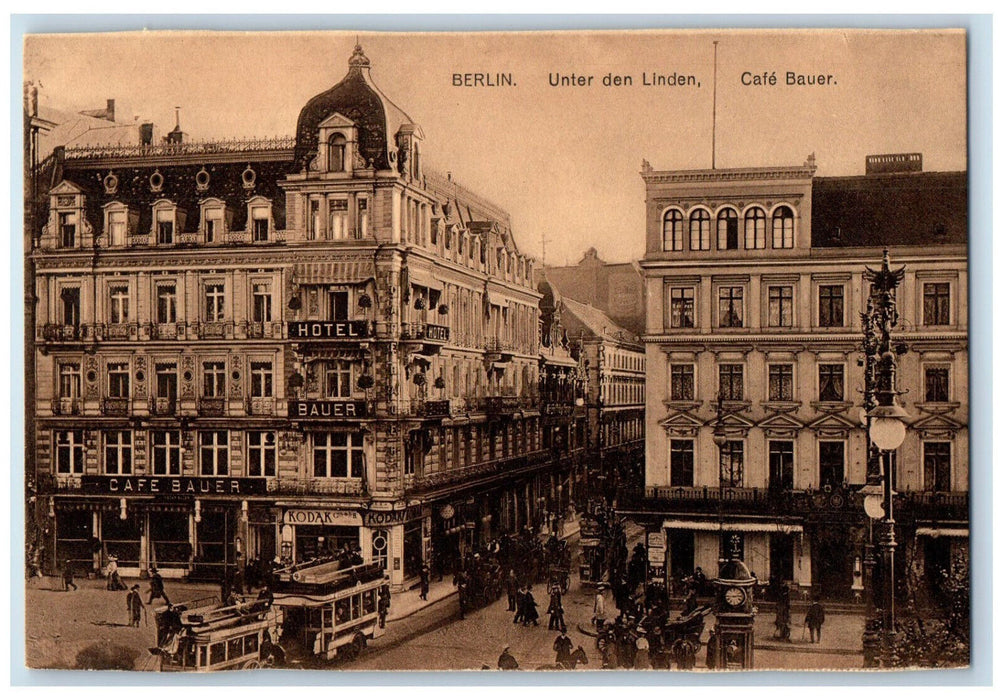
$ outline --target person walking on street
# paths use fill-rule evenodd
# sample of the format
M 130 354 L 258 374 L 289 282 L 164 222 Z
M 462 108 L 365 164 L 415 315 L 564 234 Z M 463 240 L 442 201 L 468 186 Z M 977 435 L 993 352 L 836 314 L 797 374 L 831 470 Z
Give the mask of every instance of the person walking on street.
M 520 667 L 517 662 L 510 652 L 510 648 L 507 644 L 503 649 L 501 654 L 499 657 L 497 665 L 500 670 L 516 670 Z
M 127 595 L 126 601 L 128 610 L 130 615 L 130 626 L 136 627 L 140 626 L 141 617 L 144 607 L 141 596 L 139 584 L 134 584 Z
M 428 597 L 430 577 L 430 571 L 427 563 L 423 563 L 420 572 L 420 600 L 427 601 Z
M 154 599 L 163 599 L 166 605 L 170 605 L 170 601 L 165 591 L 163 578 L 155 567 L 149 568 L 150 578 L 150 583 L 149 598 L 146 605 L 151 605 Z
M 506 588 L 508 603 L 507 612 L 515 612 L 517 608 L 519 589 L 518 579 L 513 568 L 510 570 L 506 579 Z
M 73 564 L 68 558 L 65 562 L 62 574 L 63 578 L 64 590 L 69 591 L 71 587 L 74 591 L 78 590 L 78 586 L 74 583 L 74 569 Z
M 601 583 L 597 588 L 597 590 L 594 601 L 593 619 L 595 623 L 597 630 L 601 630 L 606 618 L 605 607 L 604 587 Z
M 564 668 L 568 669 L 572 668 L 571 655 L 573 645 L 571 640 L 567 634 L 566 628 L 562 627 L 560 631 L 560 635 L 556 638 L 553 645 L 553 649 L 556 653 L 556 664 Z
M 550 616 L 548 626 L 548 630 L 559 630 L 565 628 L 563 603 L 559 589 L 555 587 L 551 592 L 549 604 L 547 612 Z
M 524 599 L 525 614 L 523 622 L 523 626 L 527 626 L 531 623 L 535 626 L 539 626 L 539 615 L 537 609 L 537 605 L 531 591 L 531 587 L 527 586 Z
M 825 610 L 817 594 L 813 600 L 806 613 L 805 624 L 809 630 L 812 643 L 821 643 L 821 630 L 825 620 Z
M 783 641 L 790 641 L 791 635 L 790 625 L 791 621 L 790 611 L 790 596 L 789 589 L 785 586 L 779 589 L 776 608 L 776 613 L 775 624 L 776 632 L 775 636 Z
M 526 617 L 526 604 L 525 606 L 526 593 L 525 586 L 520 586 L 517 590 L 516 595 L 515 610 L 515 614 L 513 618 L 513 623 L 516 624 L 524 621 Z

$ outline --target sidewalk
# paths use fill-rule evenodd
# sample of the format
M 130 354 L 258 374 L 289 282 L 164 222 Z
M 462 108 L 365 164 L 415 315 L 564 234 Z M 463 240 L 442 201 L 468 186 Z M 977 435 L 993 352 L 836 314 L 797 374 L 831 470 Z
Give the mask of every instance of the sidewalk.
M 415 587 L 409 590 L 392 594 L 390 610 L 387 616 L 388 622 L 406 618 L 423 609 L 457 594 L 457 590 L 452 584 L 452 577 L 444 577 L 442 581 L 430 581 L 429 592 L 426 600 L 420 599 L 420 587 Z

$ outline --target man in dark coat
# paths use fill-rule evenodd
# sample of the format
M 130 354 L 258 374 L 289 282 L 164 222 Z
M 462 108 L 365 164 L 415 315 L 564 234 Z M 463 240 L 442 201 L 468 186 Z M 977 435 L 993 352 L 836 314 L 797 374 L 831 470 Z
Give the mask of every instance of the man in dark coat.
M 508 602 L 508 606 L 507 611 L 512 612 L 516 611 L 517 607 L 519 588 L 518 579 L 515 573 L 514 569 L 510 569 L 506 581 L 506 590 Z
M 78 586 L 74 583 L 74 568 L 73 564 L 70 560 L 66 560 L 64 566 L 62 574 L 64 586 L 64 590 L 69 591 L 71 587 L 74 591 L 78 590 Z
M 420 592 L 419 596 L 422 601 L 427 601 L 428 591 L 429 593 L 430 571 L 427 563 L 423 563 L 420 570 Z
M 805 624 L 809 629 L 812 643 L 821 643 L 821 629 L 825 619 L 825 611 L 823 606 L 817 595 L 807 610 Z
M 561 594 L 558 588 L 554 587 L 551 591 L 550 599 L 547 612 L 550 616 L 548 626 L 548 630 L 559 630 L 565 628 L 565 624 L 563 615 L 564 611 Z
M 526 594 L 525 586 L 520 586 L 517 590 L 516 594 L 515 609 L 515 614 L 512 622 L 516 624 L 524 621 L 526 617 L 526 608 L 525 604 Z
M 146 605 L 151 605 L 154 599 L 162 598 L 167 605 L 171 604 L 164 590 L 164 582 L 162 577 L 156 568 L 149 569 L 150 577 L 150 583 L 149 598 Z
M 139 585 L 135 583 L 127 595 L 126 601 L 128 610 L 130 615 L 130 626 L 136 627 L 140 626 L 141 617 L 144 606 L 141 598 Z
M 571 655 L 573 645 L 571 640 L 567 635 L 566 628 L 561 627 L 560 635 L 554 640 L 553 649 L 556 653 L 556 664 L 564 668 L 572 668 Z
M 523 626 L 528 626 L 531 622 L 535 627 L 539 624 L 538 620 L 539 616 L 537 609 L 537 605 L 531 591 L 531 587 L 527 586 L 525 593 L 523 602 L 524 608 Z
M 501 670 L 515 670 L 519 668 L 518 664 L 510 652 L 510 648 L 507 644 L 503 649 L 498 661 L 498 668 Z

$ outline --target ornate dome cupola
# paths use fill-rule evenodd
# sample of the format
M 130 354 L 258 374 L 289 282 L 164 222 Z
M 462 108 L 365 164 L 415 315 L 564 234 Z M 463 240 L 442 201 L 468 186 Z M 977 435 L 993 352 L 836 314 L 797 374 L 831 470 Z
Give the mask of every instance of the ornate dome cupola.
M 330 89 L 313 97 L 301 110 L 296 128 L 295 171 L 317 169 L 347 171 L 369 168 L 380 170 L 393 169 L 403 173 L 412 171 L 412 154 L 417 152 L 417 141 L 422 138 L 420 127 L 373 84 L 370 73 L 371 63 L 360 45 L 356 45 L 348 62 L 349 68 L 347 75 Z M 343 165 L 338 162 L 339 153 L 345 160 Z

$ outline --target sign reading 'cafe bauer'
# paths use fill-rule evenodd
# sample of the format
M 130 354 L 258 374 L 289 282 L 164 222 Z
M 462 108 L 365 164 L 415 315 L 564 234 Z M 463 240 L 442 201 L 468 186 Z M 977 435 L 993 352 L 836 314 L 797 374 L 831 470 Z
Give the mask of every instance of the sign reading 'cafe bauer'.
M 214 478 L 155 476 L 82 476 L 82 490 L 87 493 L 114 494 L 152 494 L 186 496 L 217 495 L 245 495 L 264 494 L 267 489 L 266 479 L 257 478 Z

